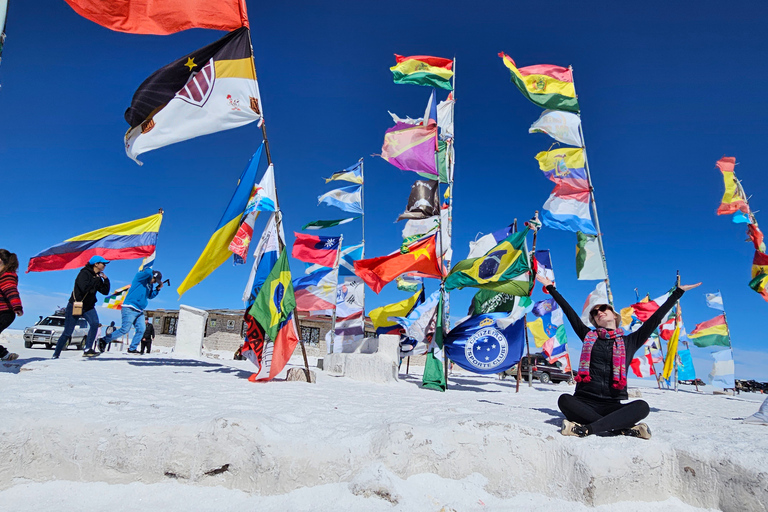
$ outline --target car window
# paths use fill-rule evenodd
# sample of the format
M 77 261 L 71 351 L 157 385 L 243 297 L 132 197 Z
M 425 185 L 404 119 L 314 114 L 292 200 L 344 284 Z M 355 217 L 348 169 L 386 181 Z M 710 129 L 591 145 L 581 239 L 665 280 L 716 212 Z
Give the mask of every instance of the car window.
M 64 325 L 65 320 L 64 318 L 52 317 L 45 317 L 39 324 L 39 325 L 48 326 L 58 326 L 63 327 Z

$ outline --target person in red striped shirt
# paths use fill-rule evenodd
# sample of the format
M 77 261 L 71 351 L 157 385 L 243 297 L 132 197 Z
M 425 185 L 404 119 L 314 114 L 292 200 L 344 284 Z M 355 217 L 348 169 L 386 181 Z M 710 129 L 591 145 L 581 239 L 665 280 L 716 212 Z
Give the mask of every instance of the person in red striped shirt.
M 16 316 L 23 316 L 23 310 L 22 303 L 18 291 L 18 277 L 16 272 L 19 265 L 17 255 L 5 249 L 0 249 L 0 334 L 14 322 Z M 9 352 L 6 348 L 0 345 L 0 359 L 4 361 L 10 361 L 18 358 L 18 354 Z

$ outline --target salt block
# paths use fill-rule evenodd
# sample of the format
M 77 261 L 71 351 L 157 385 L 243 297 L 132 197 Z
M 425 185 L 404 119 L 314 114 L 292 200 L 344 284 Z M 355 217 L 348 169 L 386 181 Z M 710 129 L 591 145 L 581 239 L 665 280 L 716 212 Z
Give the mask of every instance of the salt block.
M 179 309 L 179 314 L 174 352 L 178 355 L 194 357 L 201 357 L 202 351 L 203 341 L 208 314 L 206 311 L 195 308 L 189 306 L 181 305 Z
M 288 371 L 286 381 L 294 381 L 307 382 L 307 373 L 309 373 L 309 383 L 316 383 L 316 376 L 315 372 L 310 370 L 308 371 L 303 368 L 290 368 Z
M 637 388 L 627 388 L 628 398 L 640 398 L 643 396 L 641 390 Z
M 367 338 L 355 348 L 355 353 L 339 353 L 327 354 L 324 359 L 323 366 L 325 371 L 362 381 L 385 383 L 398 381 L 399 349 L 399 336 L 393 335 L 383 335 L 376 338 Z

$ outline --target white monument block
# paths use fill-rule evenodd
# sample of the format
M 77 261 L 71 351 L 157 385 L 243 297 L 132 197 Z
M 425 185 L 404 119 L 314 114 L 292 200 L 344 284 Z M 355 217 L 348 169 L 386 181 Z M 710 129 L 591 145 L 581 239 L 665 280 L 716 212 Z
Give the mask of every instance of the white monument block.
M 208 314 L 206 311 L 195 308 L 189 306 L 181 305 L 179 309 L 179 316 L 178 320 L 174 353 L 178 355 L 196 357 L 201 357 L 203 341 Z

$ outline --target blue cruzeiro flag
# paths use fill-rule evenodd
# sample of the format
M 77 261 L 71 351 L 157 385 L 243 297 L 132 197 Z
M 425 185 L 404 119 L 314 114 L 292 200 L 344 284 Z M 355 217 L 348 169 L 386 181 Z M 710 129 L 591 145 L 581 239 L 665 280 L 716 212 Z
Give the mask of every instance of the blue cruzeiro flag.
M 448 357 L 462 368 L 468 371 L 481 374 L 493 374 L 503 372 L 519 362 L 523 354 L 525 345 L 524 330 L 524 321 L 519 320 L 502 328 L 496 323 L 500 320 L 508 318 L 508 313 L 489 313 L 470 317 L 455 327 L 449 332 L 445 341 L 445 347 Z

